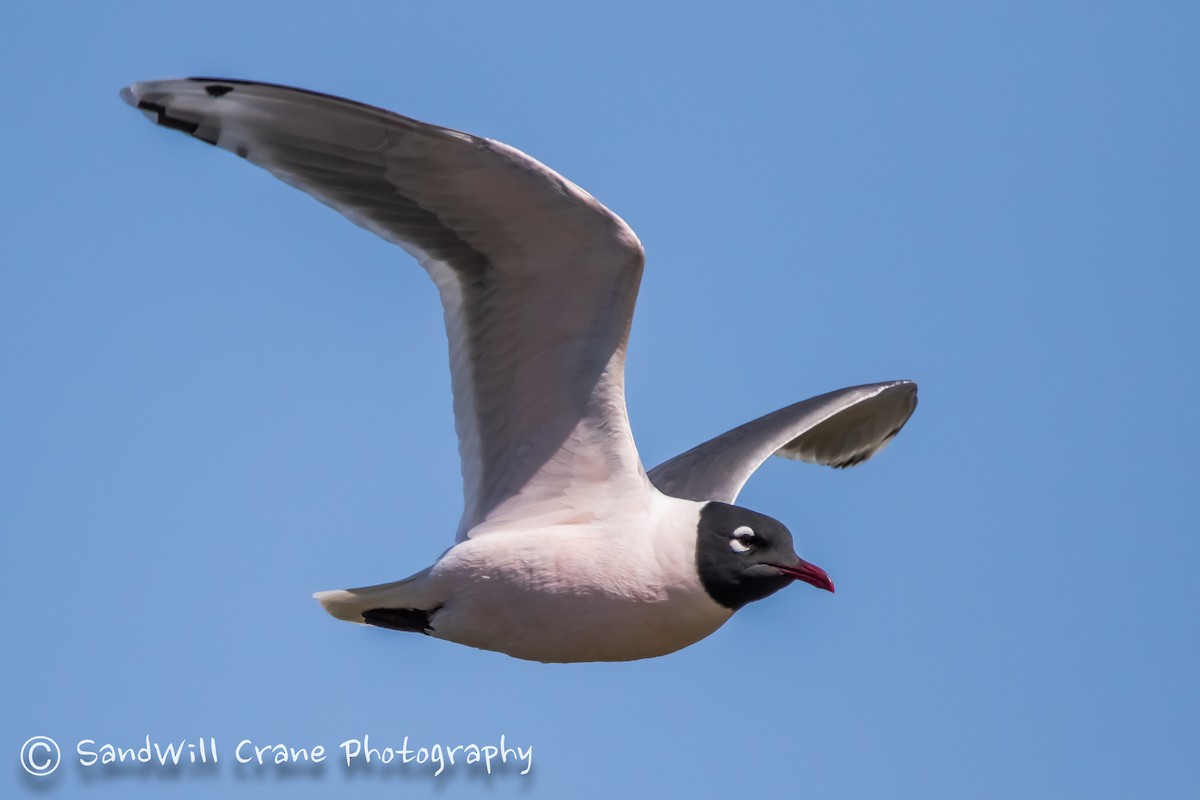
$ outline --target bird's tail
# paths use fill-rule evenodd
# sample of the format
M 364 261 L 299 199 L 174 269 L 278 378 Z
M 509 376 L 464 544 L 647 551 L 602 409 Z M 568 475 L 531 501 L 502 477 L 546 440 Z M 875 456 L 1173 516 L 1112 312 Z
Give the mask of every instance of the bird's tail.
M 427 577 L 431 570 L 427 569 L 422 572 L 400 581 L 358 588 L 316 592 L 313 596 L 329 614 L 338 619 L 354 623 L 365 624 L 364 613 L 376 609 L 401 609 L 428 610 L 441 605 L 440 600 L 431 591 Z

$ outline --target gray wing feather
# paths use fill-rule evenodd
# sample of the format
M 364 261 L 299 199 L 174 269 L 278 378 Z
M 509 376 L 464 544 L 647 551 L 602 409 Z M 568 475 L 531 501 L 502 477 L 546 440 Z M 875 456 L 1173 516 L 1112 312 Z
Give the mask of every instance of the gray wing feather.
M 571 514 L 564 506 L 567 483 L 582 493 L 590 485 L 648 489 L 629 429 L 624 400 L 624 352 L 643 264 L 642 246 L 626 224 L 579 187 L 533 159 L 500 142 L 428 124 L 342 98 L 270 84 L 234 80 L 198 78 L 137 83 L 122 91 L 122 97 L 154 121 L 239 155 L 339 211 L 350 220 L 413 254 L 437 285 L 444 306 L 464 488 L 460 539 L 492 514 Z
M 917 407 L 917 385 L 909 381 L 894 381 L 846 388 L 803 401 L 741 425 L 654 468 L 647 474 L 654 485 L 665 494 L 691 500 L 734 502 L 743 485 L 767 458 L 774 455 L 842 469 L 863 462 L 879 452 L 900 430 Z

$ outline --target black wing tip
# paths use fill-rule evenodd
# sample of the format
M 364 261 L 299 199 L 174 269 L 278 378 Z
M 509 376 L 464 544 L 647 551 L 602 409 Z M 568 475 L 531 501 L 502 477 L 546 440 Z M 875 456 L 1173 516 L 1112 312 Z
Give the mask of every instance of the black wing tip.
M 218 138 L 200 132 L 200 123 L 182 118 L 169 115 L 166 108 L 158 104 L 147 101 L 138 101 L 137 108 L 154 114 L 154 122 L 163 127 L 184 132 L 196 139 L 213 146 L 218 146 Z
M 858 454 L 844 460 L 828 465 L 835 469 L 846 469 L 857 465 L 867 460 L 872 455 L 874 451 Z
M 417 126 L 424 131 L 453 136 L 457 139 L 466 139 L 477 144 L 490 144 L 490 139 L 447 127 L 419 121 L 382 107 L 323 92 L 273 82 L 215 77 L 193 76 L 187 78 L 140 82 L 134 83 L 120 91 L 121 98 L 131 106 L 139 107 L 139 94 L 138 87 L 180 82 L 205 84 L 205 92 L 212 98 L 219 98 L 236 91 L 238 87 L 257 88 L 290 93 L 314 99 L 358 112 L 379 115 L 406 125 Z
M 160 126 L 184 132 L 193 136 L 199 127 L 199 123 L 177 117 L 172 117 L 165 106 L 146 100 L 137 100 L 136 107 L 140 110 L 148 112 L 155 115 L 153 121 Z
M 172 114 L 166 105 L 146 98 L 135 90 L 138 84 L 133 84 L 122 89 L 119 94 L 122 100 L 145 113 L 155 124 L 169 129 L 178 130 L 210 145 L 218 146 L 218 137 L 211 135 L 212 131 L 201 132 L 201 125 L 199 121 Z M 221 97 L 233 90 L 232 86 L 216 83 L 205 86 L 206 93 L 213 98 Z

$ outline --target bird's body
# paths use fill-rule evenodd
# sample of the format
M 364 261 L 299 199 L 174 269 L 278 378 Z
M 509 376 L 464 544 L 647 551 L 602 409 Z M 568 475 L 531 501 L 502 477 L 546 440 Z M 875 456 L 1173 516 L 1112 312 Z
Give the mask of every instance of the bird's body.
M 704 638 L 728 620 L 734 611 L 715 602 L 706 592 L 696 572 L 696 528 L 701 504 L 647 491 L 648 507 L 631 509 L 624 516 L 601 521 L 587 520 L 545 528 L 518 529 L 470 538 L 452 547 L 431 567 L 406 580 L 351 592 L 324 592 L 318 597 L 333 616 L 360 622 L 362 606 L 429 609 L 428 635 L 527 659 L 550 662 L 627 660 L 667 654 Z
M 335 618 L 431 636 L 540 662 L 619 661 L 664 655 L 715 632 L 739 608 L 798 580 L 833 591 L 827 574 L 795 555 L 789 530 L 771 518 L 732 504 L 746 479 L 771 454 L 844 468 L 876 454 L 901 428 L 916 406 L 916 385 L 903 380 L 853 387 L 787 406 L 708 441 L 647 472 L 642 466 L 631 435 L 624 400 L 625 349 L 644 258 L 640 243 L 626 224 L 579 187 L 510 146 L 330 96 L 262 83 L 199 78 L 134 84 L 121 95 L 157 123 L 234 152 L 338 210 L 353 221 L 410 252 L 434 280 L 444 306 L 464 488 L 464 509 L 454 545 L 432 566 L 402 581 L 315 595 Z

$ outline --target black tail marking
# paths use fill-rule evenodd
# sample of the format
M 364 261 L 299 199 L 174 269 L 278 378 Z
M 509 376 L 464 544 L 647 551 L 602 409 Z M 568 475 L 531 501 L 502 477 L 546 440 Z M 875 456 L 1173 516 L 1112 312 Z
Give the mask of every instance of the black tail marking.
M 364 611 L 362 615 L 364 622 L 371 625 L 392 630 L 411 632 L 428 633 L 433 630 L 430 624 L 430 616 L 439 609 L 428 611 L 416 609 L 378 608 Z

